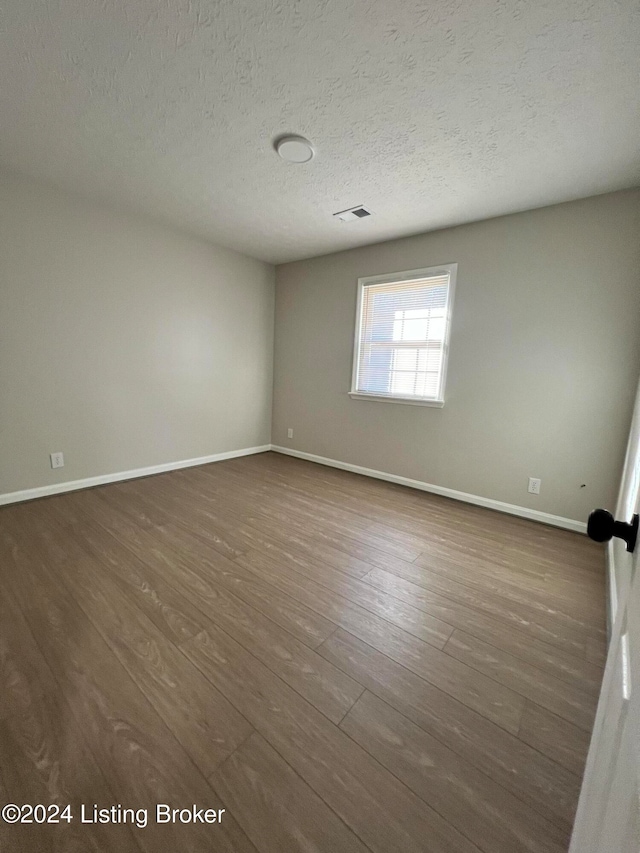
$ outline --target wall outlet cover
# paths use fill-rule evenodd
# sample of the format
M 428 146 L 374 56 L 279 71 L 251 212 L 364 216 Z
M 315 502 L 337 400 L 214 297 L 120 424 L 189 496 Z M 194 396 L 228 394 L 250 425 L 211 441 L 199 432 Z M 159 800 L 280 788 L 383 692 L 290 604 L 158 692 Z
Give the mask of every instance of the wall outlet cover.
M 541 486 L 541 479 L 535 478 L 530 477 L 528 483 L 528 492 L 532 494 L 540 494 Z
M 50 455 L 51 468 L 55 469 L 64 467 L 64 456 L 62 452 L 57 452 Z

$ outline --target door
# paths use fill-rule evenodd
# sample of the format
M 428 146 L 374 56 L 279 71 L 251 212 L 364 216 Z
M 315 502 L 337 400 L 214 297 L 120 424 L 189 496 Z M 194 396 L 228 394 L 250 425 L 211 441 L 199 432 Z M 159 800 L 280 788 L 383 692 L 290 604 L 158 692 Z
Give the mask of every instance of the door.
M 640 853 L 640 536 L 634 554 L 628 553 L 620 539 L 609 543 L 609 561 L 612 569 L 611 596 L 613 607 L 611 637 L 602 687 L 569 853 Z M 616 519 L 629 522 L 634 514 L 640 511 L 640 388 L 632 424 Z

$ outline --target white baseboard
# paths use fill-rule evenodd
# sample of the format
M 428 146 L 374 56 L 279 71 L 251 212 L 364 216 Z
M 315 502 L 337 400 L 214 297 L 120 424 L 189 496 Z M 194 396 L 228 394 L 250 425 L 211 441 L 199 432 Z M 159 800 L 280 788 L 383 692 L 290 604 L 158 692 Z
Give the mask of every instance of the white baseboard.
M 0 494 L 0 506 L 57 494 L 125 480 L 137 478 L 184 468 L 191 467 L 267 451 L 271 450 L 271 444 L 257 447 L 247 448 L 219 453 L 203 457 L 161 464 L 153 466 L 60 483 L 10 493 Z
M 0 495 L 0 506 L 115 482 L 201 465 L 233 458 L 265 452 L 270 450 L 336 468 L 409 487 L 551 525 L 582 533 L 586 532 L 586 523 L 511 504 L 408 478 L 276 445 L 265 445 L 224 452 L 194 459 L 184 460 L 77 480 L 64 482 Z
M 272 445 L 271 449 L 276 452 L 307 460 L 327 466 L 341 469 L 421 490 L 435 494 L 546 524 L 586 534 L 586 523 L 476 495 L 364 467 L 279 446 Z

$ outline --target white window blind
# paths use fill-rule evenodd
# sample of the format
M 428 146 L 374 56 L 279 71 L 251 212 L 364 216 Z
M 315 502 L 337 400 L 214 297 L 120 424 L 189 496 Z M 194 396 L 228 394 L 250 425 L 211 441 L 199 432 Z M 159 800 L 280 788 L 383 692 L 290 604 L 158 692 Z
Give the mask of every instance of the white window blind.
M 394 276 L 360 280 L 358 319 L 355 344 L 352 396 L 440 405 L 444 403 L 444 391 L 452 295 L 456 264 L 446 267 L 415 271 Z

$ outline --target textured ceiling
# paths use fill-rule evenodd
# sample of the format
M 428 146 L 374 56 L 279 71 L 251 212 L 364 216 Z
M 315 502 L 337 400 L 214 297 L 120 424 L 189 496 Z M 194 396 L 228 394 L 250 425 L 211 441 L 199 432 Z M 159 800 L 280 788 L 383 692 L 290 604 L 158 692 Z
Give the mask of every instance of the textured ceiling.
M 280 262 L 640 184 L 640 2 L 634 0 L 217 0 L 2 0 L 0 11 L 0 163 L 121 208 L 141 211 L 258 258 Z M 273 138 L 287 132 L 304 134 L 316 144 L 317 157 L 307 165 L 283 164 L 272 150 Z M 376 215 L 348 225 L 332 219 L 332 212 L 365 203 Z

